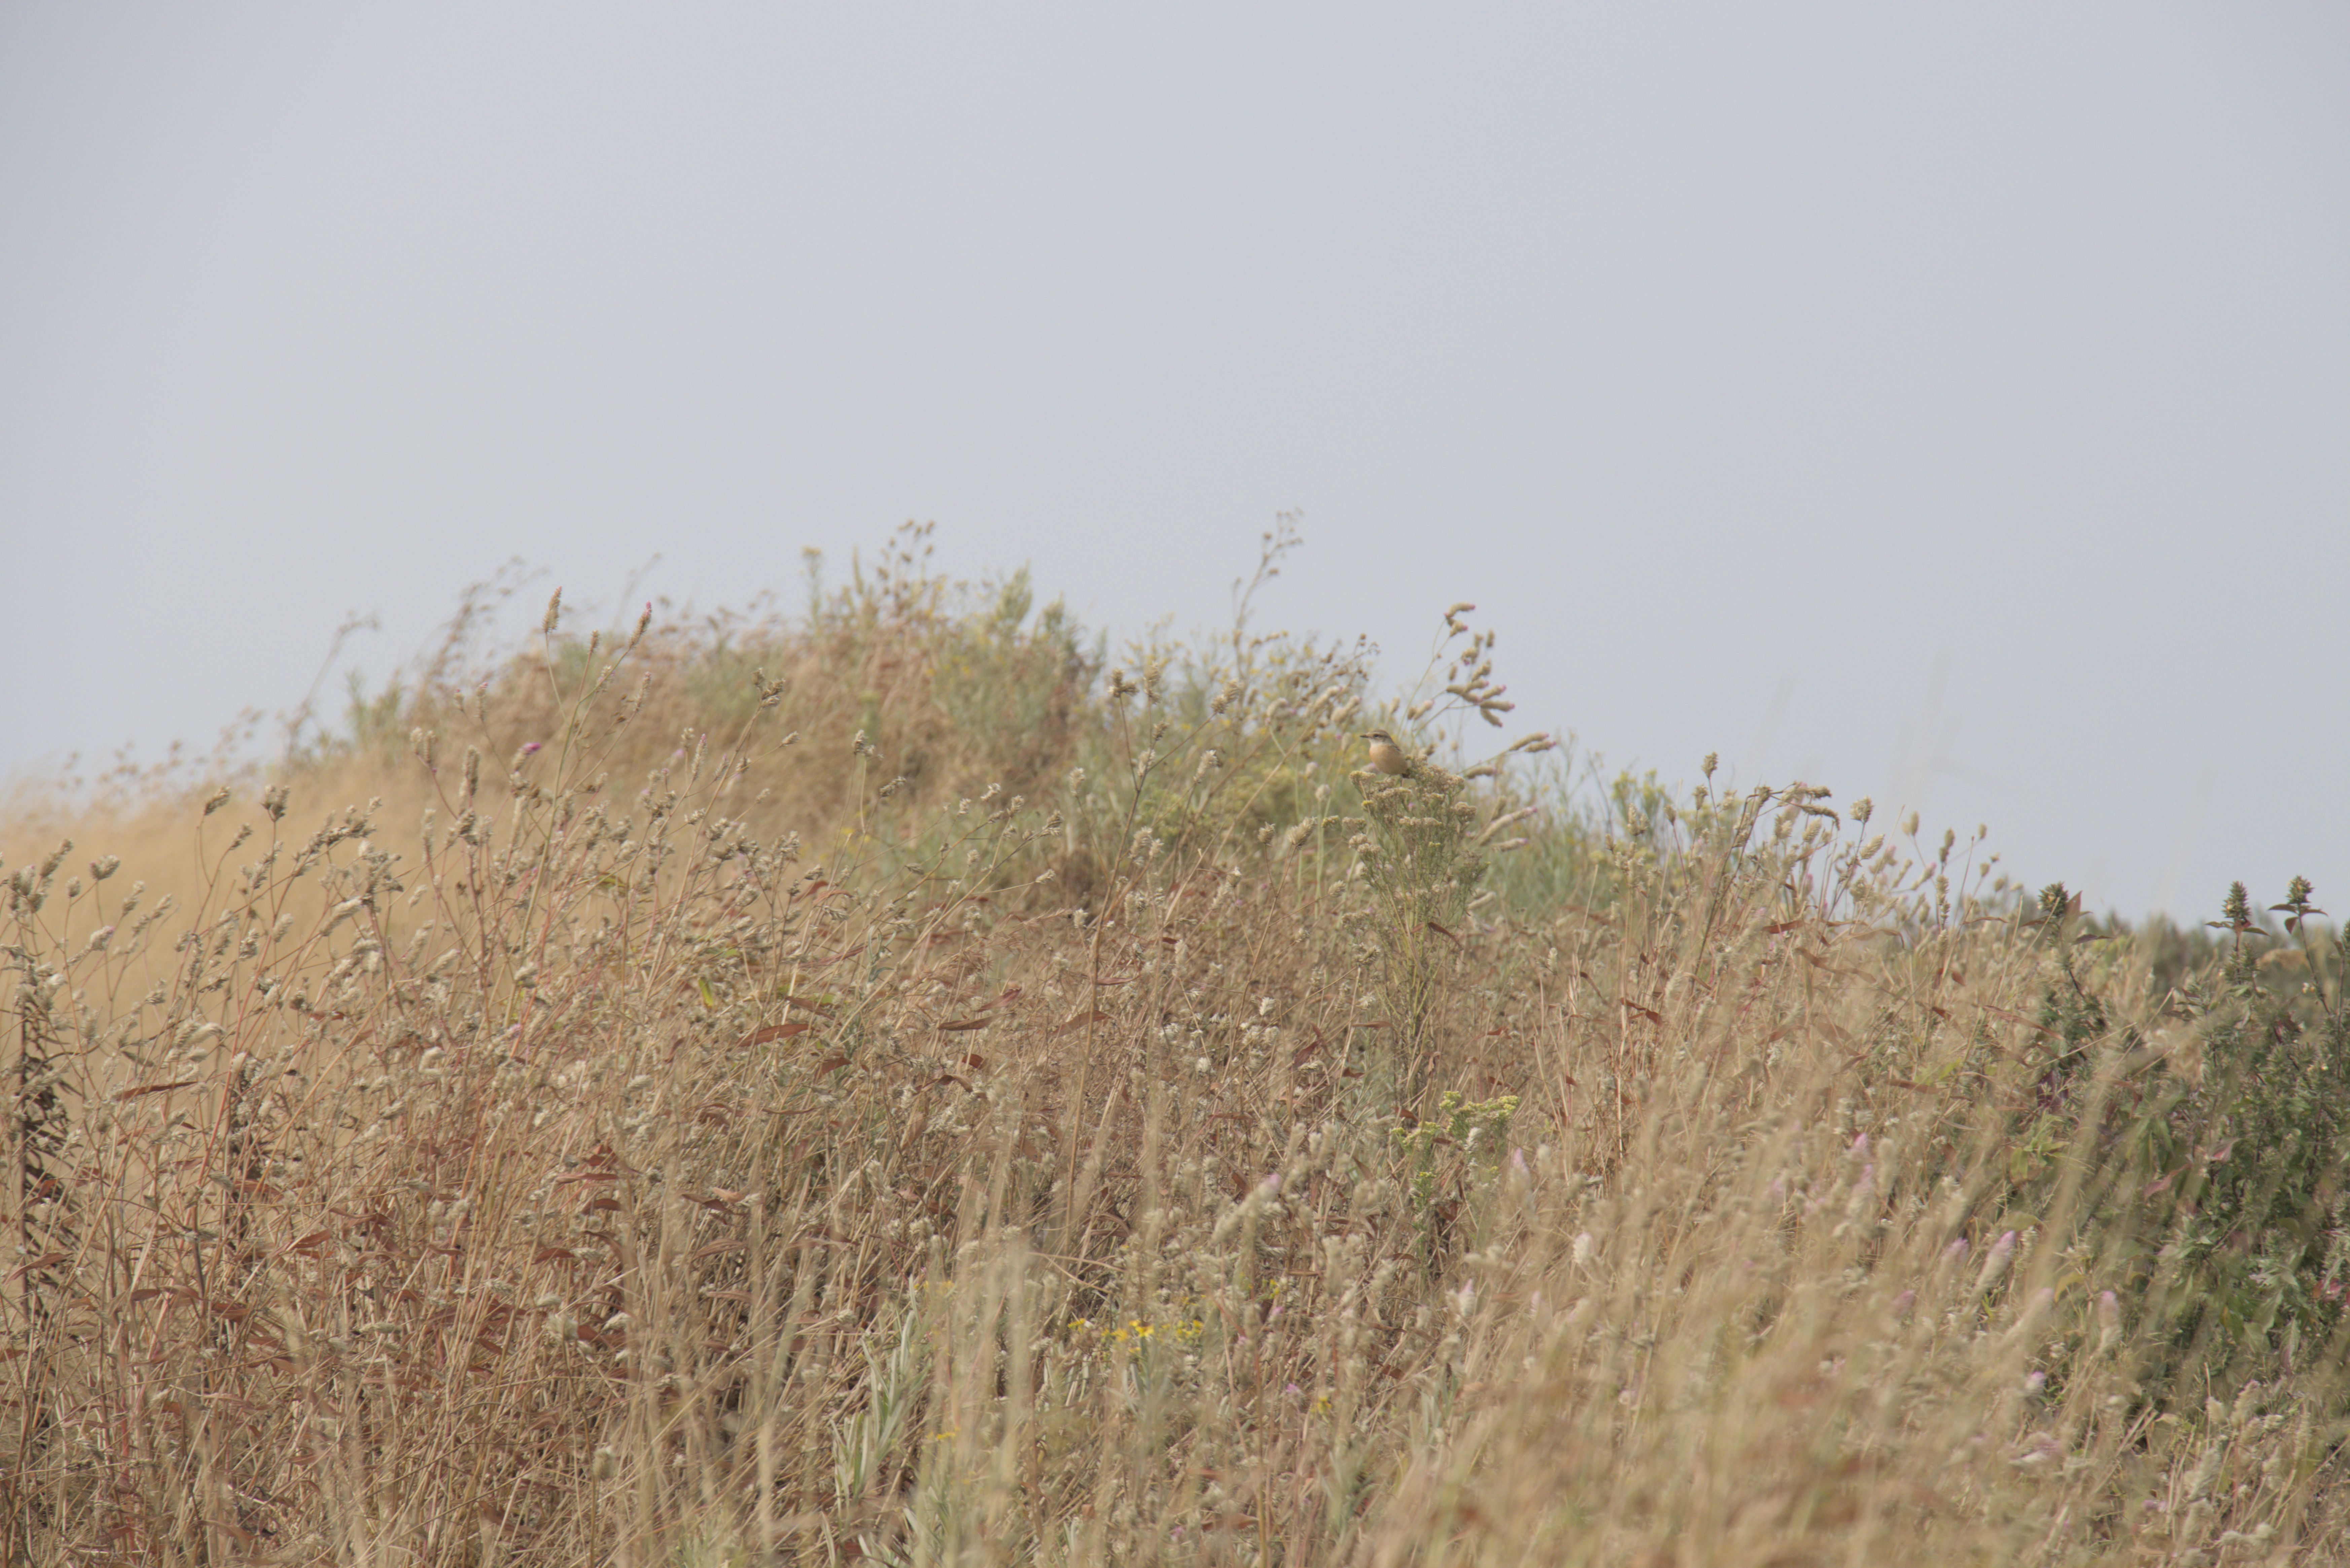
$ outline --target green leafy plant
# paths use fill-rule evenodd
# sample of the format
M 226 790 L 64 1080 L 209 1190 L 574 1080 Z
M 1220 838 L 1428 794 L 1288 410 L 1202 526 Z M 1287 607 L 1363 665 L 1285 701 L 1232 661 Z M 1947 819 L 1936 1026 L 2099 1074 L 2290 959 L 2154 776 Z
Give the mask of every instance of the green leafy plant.
M 2312 925 L 2311 885 L 2297 877 L 2277 911 L 2285 915 L 2283 943 L 2256 918 L 2242 883 L 2231 887 L 2216 928 L 2227 933 L 2229 947 L 2219 974 L 2187 998 L 2204 1052 L 2201 1082 L 2179 1119 L 2187 1158 L 2173 1172 L 2181 1212 L 2168 1248 L 2182 1283 L 2172 1294 L 2182 1329 L 2225 1350 L 2248 1338 L 2286 1337 L 2298 1344 L 2326 1335 L 2343 1318 L 2343 1296 L 2350 1265 L 2350 1020 L 2341 1002 L 2345 972 L 2338 941 L 2328 955 Z M 2289 992 L 2262 983 L 2262 962 L 2279 958 L 2306 979 Z

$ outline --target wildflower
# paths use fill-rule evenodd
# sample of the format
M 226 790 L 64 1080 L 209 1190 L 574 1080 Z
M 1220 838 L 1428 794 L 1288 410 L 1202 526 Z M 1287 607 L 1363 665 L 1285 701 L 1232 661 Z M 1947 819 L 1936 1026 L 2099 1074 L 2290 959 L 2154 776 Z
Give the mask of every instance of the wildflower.
M 2017 1233 L 2012 1230 L 2002 1233 L 1987 1254 L 1974 1288 L 1977 1294 L 1986 1292 L 1998 1279 L 2006 1268 L 2014 1248 Z

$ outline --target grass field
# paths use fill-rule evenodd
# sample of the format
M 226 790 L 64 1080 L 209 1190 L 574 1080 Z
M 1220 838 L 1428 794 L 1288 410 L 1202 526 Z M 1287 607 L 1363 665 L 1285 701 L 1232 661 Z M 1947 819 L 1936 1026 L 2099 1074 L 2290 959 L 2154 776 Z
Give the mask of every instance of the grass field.
M 806 607 L 577 637 L 556 605 L 519 651 L 452 641 L 270 770 L 19 795 L 0 828 L 8 1112 L 0 1331 L 0 1559 L 24 1563 L 1675 1564 L 2338 1562 L 2344 1555 L 2350 1042 L 2343 952 L 2298 884 L 2273 909 L 2212 889 L 2215 931 L 2132 933 L 2083 919 L 2064 890 L 2012 888 L 1979 845 L 1797 783 L 1731 793 L 1586 775 L 1510 722 L 1492 639 L 1458 607 L 1418 688 L 1375 691 L 1360 651 L 1253 632 L 1244 587 L 1229 633 L 1115 655 L 1016 578 L 973 587 L 939 579 L 917 532 Z M 1375 723 L 1430 749 L 1403 779 L 1354 771 Z

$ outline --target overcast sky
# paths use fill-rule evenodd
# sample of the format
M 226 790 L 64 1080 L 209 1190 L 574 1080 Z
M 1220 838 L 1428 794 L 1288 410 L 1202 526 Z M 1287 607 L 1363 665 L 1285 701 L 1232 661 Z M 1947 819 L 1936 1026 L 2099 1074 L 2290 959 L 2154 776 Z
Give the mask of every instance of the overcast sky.
M 1277 510 L 1301 509 L 1306 546 L 1263 603 L 1274 623 L 1382 644 L 1391 674 L 1413 673 L 1447 603 L 1475 600 L 1525 721 L 1678 780 L 1714 750 L 1742 784 L 1803 777 L 1991 837 L 2019 877 L 2085 887 L 2094 907 L 2209 914 L 2234 877 L 2272 903 L 2296 871 L 2350 903 L 2350 6 L 2245 4 L 1475 6 L 119 5 L 15 2 L 0 26 L 0 770 L 212 735 L 241 709 L 292 706 L 348 616 L 379 616 L 348 657 L 379 678 L 415 652 L 470 584 L 516 555 L 607 607 L 656 554 L 645 591 L 711 606 L 797 584 L 802 546 L 871 552 L 902 519 L 936 519 L 941 561 L 960 573 L 1017 567 L 1113 632 L 1215 622 Z

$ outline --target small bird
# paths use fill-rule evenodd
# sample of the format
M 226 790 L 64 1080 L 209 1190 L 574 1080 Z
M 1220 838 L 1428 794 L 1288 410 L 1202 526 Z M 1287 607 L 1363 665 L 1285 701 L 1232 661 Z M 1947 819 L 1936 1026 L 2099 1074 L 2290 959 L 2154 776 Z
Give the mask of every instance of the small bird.
M 1406 775 L 1411 771 L 1411 757 L 1394 738 L 1383 730 L 1375 730 L 1357 736 L 1368 742 L 1369 755 L 1372 767 L 1381 774 L 1391 775 Z

